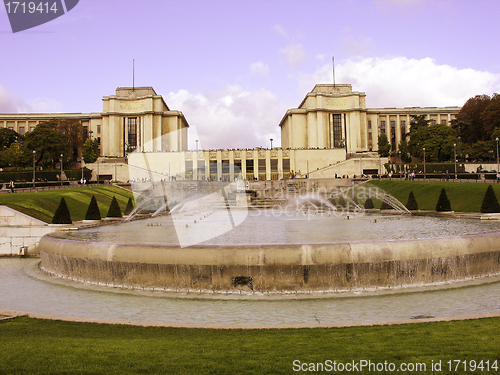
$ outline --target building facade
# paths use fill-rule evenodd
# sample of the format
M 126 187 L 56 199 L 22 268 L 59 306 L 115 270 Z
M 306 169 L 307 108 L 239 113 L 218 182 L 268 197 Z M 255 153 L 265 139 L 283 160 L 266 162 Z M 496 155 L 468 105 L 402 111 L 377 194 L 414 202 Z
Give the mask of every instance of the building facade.
M 298 107 L 287 111 L 279 124 L 281 131 L 281 147 L 261 149 L 188 150 L 188 131 L 189 125 L 182 112 L 169 109 L 162 96 L 156 94 L 153 87 L 117 88 L 115 95 L 103 97 L 103 112 L 82 114 L 63 113 L 51 114 L 0 114 L 0 127 L 10 128 L 22 135 L 32 130 L 41 122 L 53 119 L 80 119 L 88 136 L 98 139 L 101 164 L 88 165 L 96 172 L 96 177 L 105 175 L 114 180 L 170 179 L 219 180 L 233 181 L 238 175 L 247 180 L 278 180 L 293 177 L 328 178 L 366 174 L 383 173 L 382 166 L 388 160 L 379 157 L 376 151 L 378 136 L 383 133 L 387 135 L 393 151 L 397 151 L 399 143 L 409 132 L 413 115 L 423 115 L 433 124 L 450 124 L 462 108 L 449 107 L 366 108 L 366 93 L 353 91 L 351 85 L 318 84 L 305 97 Z M 103 159 L 127 157 L 126 166 L 117 166 L 115 162 L 107 163 Z

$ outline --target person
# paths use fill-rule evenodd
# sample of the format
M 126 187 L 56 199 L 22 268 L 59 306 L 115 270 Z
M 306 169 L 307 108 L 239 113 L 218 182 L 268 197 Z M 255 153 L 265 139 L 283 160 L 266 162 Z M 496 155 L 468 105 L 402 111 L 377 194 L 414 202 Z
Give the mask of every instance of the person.
M 500 172 L 498 172 L 496 176 L 496 180 L 497 178 L 496 182 L 499 183 L 500 177 Z
M 9 185 L 11 193 L 14 193 L 14 183 L 11 179 Z

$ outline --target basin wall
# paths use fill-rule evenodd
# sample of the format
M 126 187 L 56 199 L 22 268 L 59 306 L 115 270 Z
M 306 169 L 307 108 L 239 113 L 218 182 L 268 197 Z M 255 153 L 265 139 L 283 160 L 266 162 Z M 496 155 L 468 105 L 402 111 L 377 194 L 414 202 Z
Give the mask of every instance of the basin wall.
M 287 291 L 294 292 L 354 290 L 369 288 L 389 288 L 457 281 L 500 273 L 500 232 L 470 236 L 417 240 L 352 243 L 311 244 L 241 245 L 222 246 L 212 245 L 183 248 L 173 245 L 120 244 L 70 240 L 51 235 L 43 237 L 39 245 L 42 269 L 55 275 L 87 282 L 135 288 L 152 288 L 165 290 L 227 292 L 243 290 L 266 293 Z

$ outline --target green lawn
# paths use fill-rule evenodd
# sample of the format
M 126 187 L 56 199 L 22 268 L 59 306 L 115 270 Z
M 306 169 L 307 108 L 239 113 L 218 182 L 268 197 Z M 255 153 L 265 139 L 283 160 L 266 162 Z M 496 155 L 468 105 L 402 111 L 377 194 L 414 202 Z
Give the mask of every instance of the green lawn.
M 338 328 L 241 330 L 141 327 L 42 320 L 20 317 L 0 323 L 0 373 L 5 374 L 224 374 L 290 374 L 296 371 L 306 363 L 305 368 L 309 368 L 309 363 L 324 363 L 329 360 L 346 364 L 365 360 L 374 363 L 393 363 L 397 370 L 402 363 L 410 364 L 421 363 L 427 367 L 414 373 L 431 373 L 432 364 L 441 361 L 443 374 L 465 373 L 460 362 L 459 371 L 455 371 L 456 362 L 452 362 L 452 372 L 447 361 L 466 361 L 466 366 L 483 361 L 483 370 L 469 373 L 499 373 L 500 369 L 486 371 L 486 360 L 490 366 L 500 366 L 500 318 L 384 326 Z M 353 371 L 353 373 L 368 373 L 368 371 Z M 390 371 L 370 371 L 384 374 Z
M 404 204 L 407 203 L 409 192 L 413 191 L 420 210 L 435 210 L 441 189 L 444 187 L 451 204 L 452 211 L 463 212 L 480 212 L 480 208 L 487 188 L 489 184 L 485 183 L 467 182 L 454 182 L 432 181 L 429 182 L 415 181 L 376 180 L 368 183 L 368 186 L 377 186 L 392 195 Z M 500 184 L 492 183 L 497 198 L 500 198 Z
M 20 192 L 12 194 L 8 193 L 0 194 L 0 205 L 4 205 L 19 211 L 43 221 L 47 223 L 51 222 L 53 215 L 59 204 L 61 197 L 64 197 L 68 206 L 73 221 L 83 220 L 92 196 L 95 194 L 102 217 L 106 216 L 113 196 L 115 196 L 123 213 L 129 197 L 134 197 L 132 193 L 120 188 L 111 186 L 97 186 L 95 187 L 79 187 L 64 189 L 46 190 L 35 192 Z

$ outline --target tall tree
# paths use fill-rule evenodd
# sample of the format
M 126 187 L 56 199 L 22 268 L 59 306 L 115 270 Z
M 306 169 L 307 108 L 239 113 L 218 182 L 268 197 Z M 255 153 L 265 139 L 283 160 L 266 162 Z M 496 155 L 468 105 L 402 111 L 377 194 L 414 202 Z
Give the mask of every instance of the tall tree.
M 483 113 L 485 109 L 489 106 L 491 99 L 488 95 L 477 95 L 466 102 L 454 120 L 452 120 L 452 126 L 456 131 L 461 141 L 466 144 L 472 144 L 478 141 L 484 141 L 489 139 L 492 133 L 487 134 L 484 124 Z
M 15 131 L 11 129 L 5 128 L 0 128 L 0 151 L 2 151 L 9 148 L 12 144 L 19 141 L 22 137 Z
M 381 157 L 388 157 L 390 153 L 391 148 L 391 144 L 390 144 L 388 139 L 387 134 L 383 133 L 379 135 L 378 140 L 378 152 Z
M 56 131 L 60 132 L 66 136 L 68 140 L 67 151 L 63 153 L 68 159 L 64 161 L 68 161 L 75 162 L 78 156 L 78 150 L 82 148 L 85 141 L 85 137 L 81 120 L 75 119 L 54 119 L 46 122 L 40 123 L 37 127 L 42 127 Z
M 68 140 L 67 136 L 58 131 L 56 131 L 43 127 L 37 126 L 34 130 L 26 134 L 22 147 L 26 155 L 30 155 L 34 149 L 36 152 L 37 164 L 41 164 L 45 167 L 51 167 L 55 168 L 56 164 L 60 161 L 60 155 L 63 154 L 63 161 L 64 159 L 64 155 L 67 155 L 68 145 Z
M 92 139 L 88 138 L 85 142 L 83 146 L 82 153 L 82 157 L 86 163 L 93 163 L 97 160 L 98 154 L 98 143 L 97 139 Z

